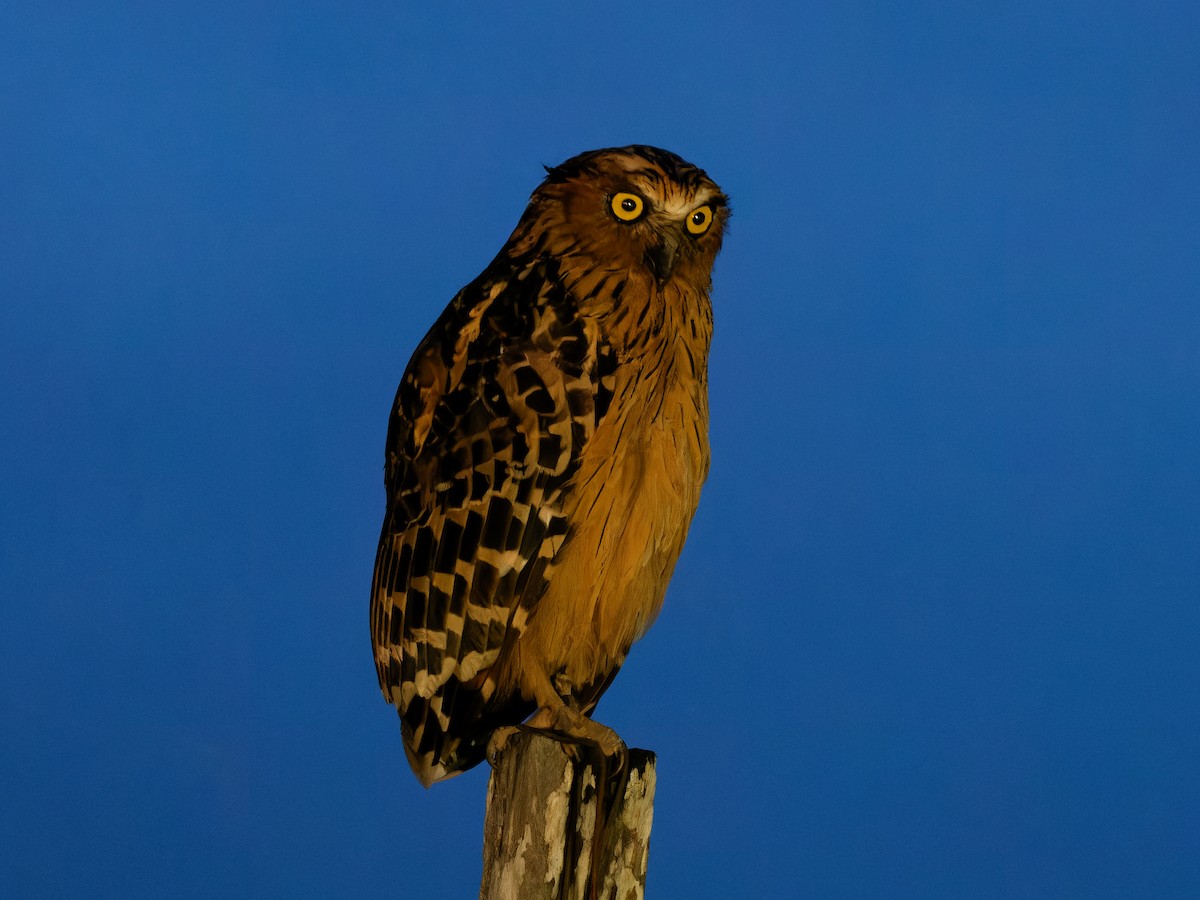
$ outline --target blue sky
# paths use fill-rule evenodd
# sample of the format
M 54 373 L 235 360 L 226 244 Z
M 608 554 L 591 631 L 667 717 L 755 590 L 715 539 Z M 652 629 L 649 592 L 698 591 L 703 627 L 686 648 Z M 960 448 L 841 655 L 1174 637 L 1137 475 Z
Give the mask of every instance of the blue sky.
M 19 897 L 471 896 L 478 883 L 486 767 L 424 792 L 406 768 L 396 719 L 374 683 L 366 596 L 382 510 L 382 449 L 389 403 L 412 348 L 444 304 L 492 258 L 548 165 L 594 147 L 645 141 L 702 165 L 733 199 L 735 214 L 715 276 L 716 335 L 711 362 L 713 471 L 663 613 L 600 705 L 597 716 L 661 760 L 649 883 L 653 897 L 1192 897 L 1200 893 L 1200 62 L 1200 13 L 1189 3 L 864 3 L 517 5 L 42 3 L 0 12 L 0 895 Z

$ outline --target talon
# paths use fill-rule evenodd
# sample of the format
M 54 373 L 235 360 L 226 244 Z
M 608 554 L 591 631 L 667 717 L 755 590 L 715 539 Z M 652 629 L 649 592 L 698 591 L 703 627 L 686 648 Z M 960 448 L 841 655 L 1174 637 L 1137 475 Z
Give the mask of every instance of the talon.
M 627 746 L 614 730 L 589 718 L 578 711 L 564 704 L 550 712 L 550 728 L 563 734 L 594 745 L 607 757 L 627 756 Z
M 503 726 L 496 729 L 489 738 L 486 751 L 486 757 L 489 764 L 494 768 L 499 757 L 506 748 L 509 741 L 519 730 L 519 726 Z

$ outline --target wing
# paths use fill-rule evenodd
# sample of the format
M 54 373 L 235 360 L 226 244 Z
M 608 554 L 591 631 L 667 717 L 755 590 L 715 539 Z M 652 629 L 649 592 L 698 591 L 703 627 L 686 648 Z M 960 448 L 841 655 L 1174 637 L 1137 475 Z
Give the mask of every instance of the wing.
M 419 346 L 400 384 L 388 432 L 386 474 L 388 504 L 375 566 L 371 619 L 377 669 L 384 695 L 399 708 L 409 762 L 426 785 L 470 767 L 482 759 L 488 734 L 501 723 L 522 721 L 534 708 L 519 697 L 496 697 L 493 669 L 545 591 L 557 551 L 569 535 L 572 483 L 582 450 L 611 397 L 612 353 L 590 321 L 578 315 L 549 260 L 518 268 L 498 261 L 454 299 Z

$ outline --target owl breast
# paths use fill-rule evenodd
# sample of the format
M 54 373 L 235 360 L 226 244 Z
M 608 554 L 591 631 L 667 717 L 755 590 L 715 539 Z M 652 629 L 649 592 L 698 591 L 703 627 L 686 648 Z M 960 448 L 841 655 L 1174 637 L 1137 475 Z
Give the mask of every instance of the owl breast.
M 621 351 L 611 406 L 582 453 L 572 501 L 578 524 L 555 558 L 548 588 L 515 648 L 514 663 L 549 666 L 548 675 L 570 685 L 586 710 L 600 697 L 598 690 L 623 662 L 631 644 L 642 636 L 656 618 L 698 502 L 709 464 L 706 364 L 711 334 L 711 312 L 706 296 L 688 293 L 686 304 L 675 298 L 651 338 Z

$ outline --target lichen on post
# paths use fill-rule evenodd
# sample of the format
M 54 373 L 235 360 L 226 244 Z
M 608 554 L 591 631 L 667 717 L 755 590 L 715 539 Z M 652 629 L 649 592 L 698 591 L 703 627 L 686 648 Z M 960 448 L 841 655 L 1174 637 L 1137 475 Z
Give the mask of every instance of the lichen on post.
M 644 896 L 655 785 L 655 756 L 646 750 L 629 750 L 625 771 L 613 772 L 613 762 L 593 747 L 570 742 L 534 729 L 518 728 L 496 743 L 489 757 L 493 769 L 488 788 L 481 900 L 639 900 Z

